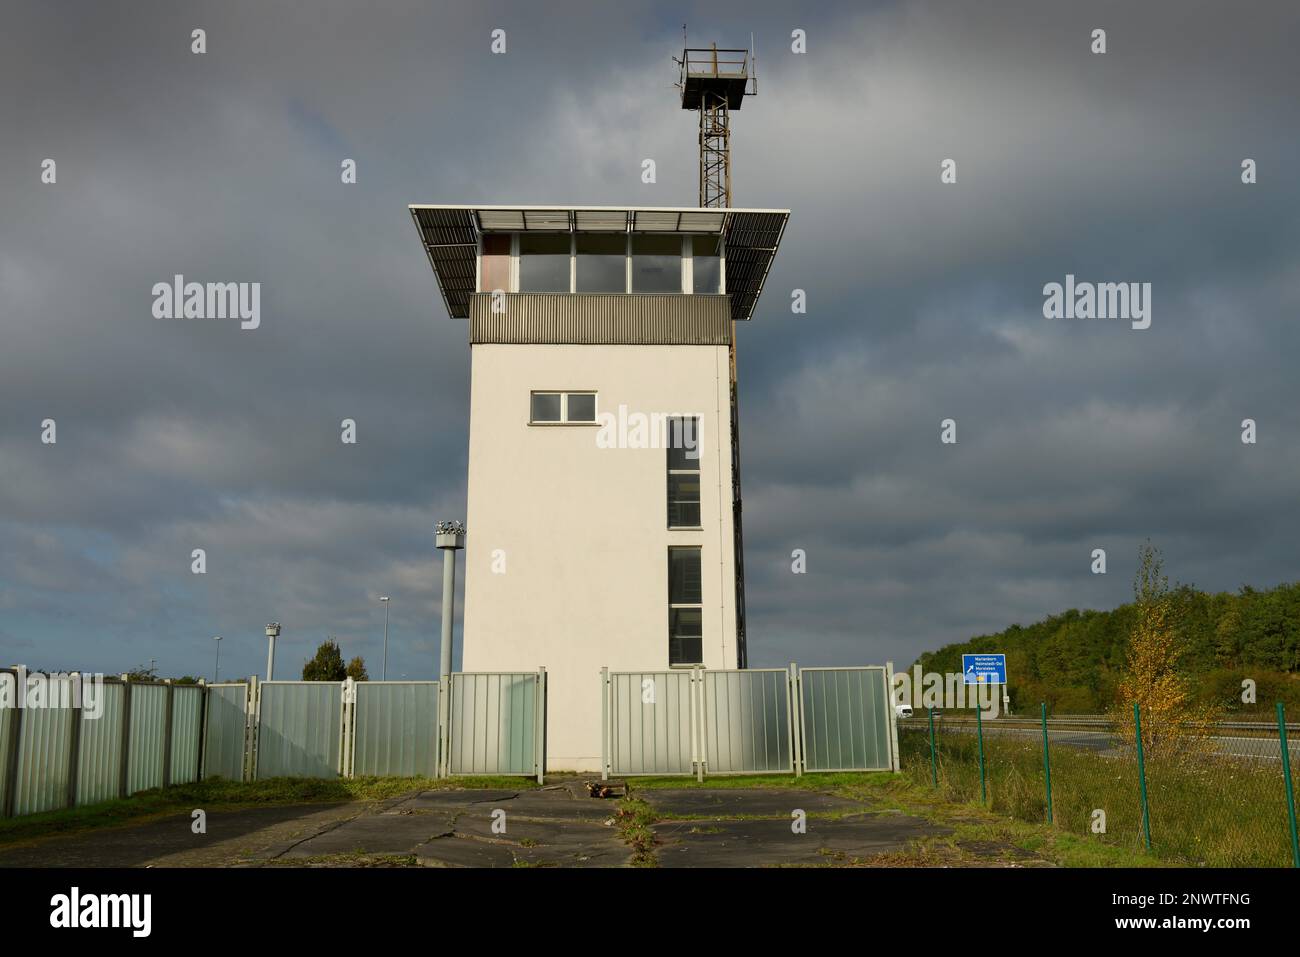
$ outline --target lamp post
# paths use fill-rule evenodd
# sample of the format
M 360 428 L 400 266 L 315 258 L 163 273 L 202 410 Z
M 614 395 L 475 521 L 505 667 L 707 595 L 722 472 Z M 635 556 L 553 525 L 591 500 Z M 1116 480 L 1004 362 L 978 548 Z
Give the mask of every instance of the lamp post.
M 383 649 L 382 680 L 387 680 L 386 672 L 387 668 L 388 646 L 388 634 L 389 606 L 390 596 L 382 596 L 378 599 L 384 604 L 385 612 L 384 642 Z
M 280 634 L 281 628 L 278 622 L 274 622 L 267 625 L 265 629 L 265 633 L 268 639 L 268 654 L 266 676 L 266 681 L 272 681 L 273 679 L 275 652 L 275 643 L 276 639 Z
M 220 646 L 221 636 L 214 636 L 214 640 L 216 643 L 216 659 L 214 675 L 214 684 L 219 683 L 219 672 Z
M 443 575 L 442 620 L 439 678 L 450 676 L 452 665 L 452 628 L 454 605 L 455 552 L 465 546 L 465 527 L 459 520 L 450 522 L 439 522 L 436 527 L 436 547 L 444 552 Z

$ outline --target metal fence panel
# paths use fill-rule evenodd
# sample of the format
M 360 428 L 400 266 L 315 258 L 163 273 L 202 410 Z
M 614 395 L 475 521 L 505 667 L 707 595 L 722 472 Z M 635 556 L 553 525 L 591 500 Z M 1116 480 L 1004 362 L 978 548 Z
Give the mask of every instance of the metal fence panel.
M 750 670 L 724 670 L 703 672 L 703 707 L 701 724 L 707 772 L 719 774 L 738 773 L 793 773 L 790 673 L 784 669 L 754 669 Z
M 105 682 L 94 691 L 101 697 L 98 702 L 85 701 L 81 717 L 76 802 L 79 806 L 115 799 L 119 796 L 121 772 L 122 723 L 124 719 L 126 690 L 123 684 Z M 90 716 L 95 711 L 101 712 L 98 718 Z
M 692 670 L 659 672 L 610 672 L 609 677 L 609 727 L 608 731 L 610 771 L 619 776 L 657 774 L 693 774 L 694 768 L 692 725 L 693 697 L 695 679 Z
M 450 712 L 450 774 L 470 774 L 531 775 L 536 772 L 537 752 L 537 723 L 539 675 L 535 673 L 453 673 L 451 677 Z
M 204 778 L 219 777 L 233 781 L 243 780 L 246 742 L 248 686 L 245 682 L 209 685 L 207 696 L 207 710 L 204 723 Z
M 806 668 L 799 671 L 801 722 L 803 742 L 804 769 L 810 771 L 890 770 L 892 766 L 889 738 L 891 725 L 891 707 L 884 666 L 856 668 Z
M 169 784 L 183 784 L 197 781 L 204 692 L 198 685 L 173 685 L 171 746 L 169 770 Z
M 164 783 L 164 761 L 167 720 L 167 686 L 133 683 L 130 692 L 130 718 L 128 754 L 127 795 L 144 790 L 163 787 Z
M 284 776 L 330 778 L 339 776 L 342 714 L 342 682 L 273 682 L 259 683 L 258 732 L 255 777 L 261 779 Z
M 24 707 L 20 723 L 18 771 L 14 801 L 14 816 L 67 807 L 69 762 L 73 721 L 77 713 L 72 707 Z M 70 677 L 49 677 L 47 687 L 47 706 L 57 701 L 65 703 L 71 701 L 72 687 Z
M 382 776 L 435 776 L 437 772 L 438 740 L 438 681 L 388 682 L 356 682 L 353 735 L 352 774 Z

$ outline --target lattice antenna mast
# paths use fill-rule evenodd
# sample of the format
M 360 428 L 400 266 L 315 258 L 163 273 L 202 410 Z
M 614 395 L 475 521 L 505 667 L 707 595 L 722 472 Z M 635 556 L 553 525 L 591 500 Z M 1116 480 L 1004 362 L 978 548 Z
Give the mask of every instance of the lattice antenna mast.
M 699 206 L 729 208 L 732 204 L 730 133 L 730 111 L 740 109 L 745 96 L 757 94 L 756 63 L 751 49 L 720 49 L 713 43 L 709 48 L 684 48 L 682 59 L 673 58 L 680 68 L 679 88 L 682 108 L 699 113 Z

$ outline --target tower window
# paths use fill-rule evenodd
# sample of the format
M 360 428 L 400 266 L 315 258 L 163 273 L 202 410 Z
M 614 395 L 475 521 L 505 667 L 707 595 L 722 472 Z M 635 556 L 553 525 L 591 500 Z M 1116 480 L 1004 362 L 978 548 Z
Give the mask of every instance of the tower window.
M 596 420 L 596 392 L 559 392 L 535 391 L 530 394 L 530 424 L 594 424 Z
M 625 293 L 627 285 L 626 266 L 627 238 L 625 233 L 609 234 L 589 234 L 579 233 L 576 237 L 576 291 L 580 293 Z
M 519 237 L 519 292 L 570 292 L 571 243 L 569 233 L 522 233 Z
M 632 293 L 682 293 L 682 240 L 680 235 L 649 235 L 633 234 L 631 244 Z
M 511 289 L 510 271 L 511 263 L 511 234 L 489 233 L 483 235 L 480 282 L 480 291 L 489 293 L 498 290 L 508 293 Z
M 667 480 L 668 504 L 668 528 L 690 528 L 699 527 L 701 523 L 700 504 L 700 460 L 699 417 L 683 417 L 668 419 Z
M 669 594 L 669 665 L 702 664 L 702 610 L 701 550 L 697 547 L 676 547 L 668 549 Z
M 713 235 L 697 235 L 690 237 L 692 252 L 693 292 L 697 294 L 716 294 L 721 292 L 721 237 Z

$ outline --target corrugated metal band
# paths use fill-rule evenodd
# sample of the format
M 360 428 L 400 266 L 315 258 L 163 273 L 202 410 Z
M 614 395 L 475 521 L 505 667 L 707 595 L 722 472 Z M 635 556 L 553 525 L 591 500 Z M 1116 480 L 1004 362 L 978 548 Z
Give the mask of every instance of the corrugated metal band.
M 470 314 L 470 343 L 589 344 L 655 344 L 728 345 L 730 338 L 730 308 L 728 295 L 647 295 L 528 293 L 504 294 L 504 311 L 493 313 L 490 293 L 479 293 L 472 296 Z

